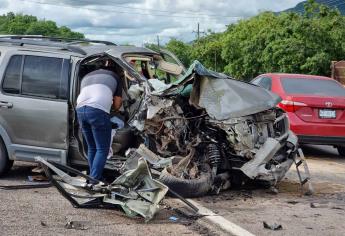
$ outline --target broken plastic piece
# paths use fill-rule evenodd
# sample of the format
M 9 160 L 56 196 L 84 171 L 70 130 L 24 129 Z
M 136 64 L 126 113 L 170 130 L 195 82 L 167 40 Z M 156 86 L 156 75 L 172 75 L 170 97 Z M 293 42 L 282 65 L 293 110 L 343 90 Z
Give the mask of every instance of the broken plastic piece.
M 28 180 L 31 182 L 35 182 L 38 181 L 36 182 L 48 181 L 48 178 L 46 176 L 40 175 L 35 175 L 33 176 L 28 176 Z
M 169 220 L 172 221 L 176 222 L 178 219 L 177 217 L 173 216 L 169 217 Z
M 281 230 L 283 229 L 282 225 L 276 223 L 269 225 L 267 222 L 263 221 L 263 224 L 264 228 L 272 230 Z
M 87 222 L 83 221 L 70 221 L 66 223 L 65 228 L 68 229 L 82 230 L 86 230 L 90 228 L 87 226 L 86 225 Z

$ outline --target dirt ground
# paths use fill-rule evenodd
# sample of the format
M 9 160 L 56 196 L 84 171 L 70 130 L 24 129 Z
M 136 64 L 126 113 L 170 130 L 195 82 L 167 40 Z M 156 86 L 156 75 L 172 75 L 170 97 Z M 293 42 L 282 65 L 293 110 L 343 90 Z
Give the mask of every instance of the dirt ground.
M 250 189 L 235 191 L 226 191 L 217 196 L 210 196 L 198 199 L 198 202 L 256 235 L 345 235 L 345 158 L 339 157 L 335 149 L 331 147 L 313 146 L 305 146 L 303 149 L 307 159 L 315 192 L 314 196 L 307 196 L 301 195 L 299 187 L 297 174 L 294 168 L 292 168 L 286 178 L 278 185 L 279 193 L 274 195 L 270 190 L 259 189 Z M 276 223 L 282 225 L 282 230 L 276 231 L 268 230 L 263 227 L 263 221 L 272 224 Z
M 345 235 L 345 159 L 338 156 L 336 150 L 330 147 L 312 146 L 304 146 L 303 150 L 308 159 L 314 187 L 316 192 L 313 196 L 301 196 L 296 171 L 292 168 L 284 180 L 278 185 L 279 193 L 274 195 L 270 190 L 249 188 L 247 189 L 226 191 L 217 196 L 209 196 L 196 199 L 201 204 L 256 235 Z M 192 220 L 184 218 L 168 207 L 164 207 L 151 222 L 145 224 L 141 218 L 133 219 L 125 217 L 121 211 L 101 209 L 81 209 L 73 208 L 71 204 L 59 194 L 54 187 L 40 189 L 18 190 L 0 190 L 0 235 L 98 235 L 102 234 L 113 235 L 219 235 L 220 233 L 197 224 Z M 0 185 L 27 184 L 27 176 L 31 174 L 32 165 L 24 163 L 17 163 L 15 167 L 7 177 L 0 179 Z M 66 229 L 65 224 L 70 221 L 80 221 L 85 230 Z M 263 228 L 263 220 L 270 224 L 281 224 L 283 229 L 278 231 L 273 231 Z M 165 205 L 174 207 L 170 199 L 164 200 Z M 172 216 L 178 216 L 178 221 L 173 221 L 168 219 Z

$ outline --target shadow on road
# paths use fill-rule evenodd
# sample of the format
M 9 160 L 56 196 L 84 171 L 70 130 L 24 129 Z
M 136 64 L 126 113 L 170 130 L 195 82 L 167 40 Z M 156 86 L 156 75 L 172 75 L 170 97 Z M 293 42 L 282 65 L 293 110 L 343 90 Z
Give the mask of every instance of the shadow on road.
M 1 180 L 27 180 L 29 175 L 33 175 L 34 174 L 30 171 L 38 165 L 34 163 L 20 162 L 15 162 L 13 167 L 12 168 L 5 176 L 1 177 Z
M 326 158 L 331 159 L 335 159 L 344 158 L 340 156 L 339 155 L 337 149 L 331 146 L 321 145 L 301 145 L 301 147 L 306 157 Z

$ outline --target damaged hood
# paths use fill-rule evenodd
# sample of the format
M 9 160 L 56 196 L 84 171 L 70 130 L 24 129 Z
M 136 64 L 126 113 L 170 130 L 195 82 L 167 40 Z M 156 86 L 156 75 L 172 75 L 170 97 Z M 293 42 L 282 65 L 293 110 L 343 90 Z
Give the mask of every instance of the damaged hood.
M 169 85 L 153 92 L 152 94 L 162 96 L 184 93 L 192 85 L 189 102 L 193 105 L 200 108 L 204 108 L 210 117 L 217 120 L 225 120 L 250 115 L 264 111 L 277 105 L 282 100 L 279 96 L 269 91 L 258 86 L 230 78 L 227 75 L 208 70 L 199 62 L 195 61 L 190 67 L 183 77 Z

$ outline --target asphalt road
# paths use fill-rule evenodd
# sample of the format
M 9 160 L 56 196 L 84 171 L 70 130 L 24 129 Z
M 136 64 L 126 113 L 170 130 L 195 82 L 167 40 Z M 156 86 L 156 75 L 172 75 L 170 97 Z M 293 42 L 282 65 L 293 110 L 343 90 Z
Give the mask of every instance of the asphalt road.
M 345 235 L 345 158 L 338 156 L 336 149 L 326 146 L 304 146 L 303 149 L 311 173 L 312 183 L 315 190 L 315 194 L 311 196 L 302 195 L 299 187 L 297 174 L 293 166 L 284 180 L 278 186 L 279 194 L 273 194 L 270 190 L 258 189 L 254 187 L 243 190 L 234 190 L 224 192 L 217 196 L 210 196 L 198 199 L 198 202 L 231 221 L 239 225 L 250 232 L 256 235 L 311 235 L 315 236 L 336 235 Z M 270 224 L 277 224 L 282 226 L 282 230 L 276 231 L 268 230 L 263 227 L 263 220 Z
M 127 218 L 121 211 L 101 209 L 81 209 L 75 208 L 53 187 L 41 189 L 13 190 L 0 190 L 0 236 L 15 235 L 91 235 L 158 235 L 170 236 L 175 235 L 212 235 L 213 233 L 208 229 L 192 221 L 179 216 L 174 210 L 170 209 L 170 199 L 164 199 L 164 205 L 152 221 L 146 223 L 140 218 Z M 18 162 L 8 175 L 0 180 L 0 185 L 11 185 L 28 184 L 27 177 L 31 174 L 32 164 L 20 162 Z M 75 221 L 80 225 L 81 230 L 71 229 L 66 229 L 65 226 L 69 221 Z M 175 221 L 168 220 L 172 216 L 179 218 Z
M 336 150 L 331 147 L 313 146 L 305 146 L 303 149 L 308 161 L 313 183 L 316 193 L 312 196 L 305 196 L 301 194 L 295 171 L 293 167 L 284 180 L 278 186 L 279 194 L 274 194 L 266 189 L 246 188 L 248 189 L 226 191 L 217 196 L 211 196 L 195 199 L 199 203 L 256 235 L 345 235 L 345 159 L 338 156 Z M 130 235 L 218 235 L 222 233 L 213 229 L 208 229 L 192 220 L 181 217 L 168 206 L 175 207 L 174 202 L 169 199 L 164 200 L 165 205 L 151 222 L 145 224 L 141 218 L 129 219 L 121 211 L 96 209 L 76 209 L 65 199 L 60 195 L 54 187 L 42 189 L 18 190 L 0 190 L 0 235 Z M 27 184 L 27 175 L 31 175 L 32 164 L 18 163 L 7 177 L 0 179 L 0 185 Z M 80 221 L 83 226 L 84 230 L 66 229 L 65 224 L 70 221 Z M 263 220 L 270 224 L 281 224 L 283 229 L 279 231 L 271 231 L 263 227 Z M 173 215 L 179 219 L 175 222 L 168 219 Z

